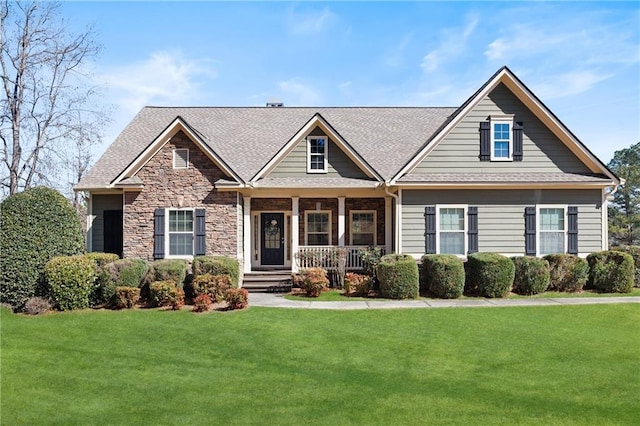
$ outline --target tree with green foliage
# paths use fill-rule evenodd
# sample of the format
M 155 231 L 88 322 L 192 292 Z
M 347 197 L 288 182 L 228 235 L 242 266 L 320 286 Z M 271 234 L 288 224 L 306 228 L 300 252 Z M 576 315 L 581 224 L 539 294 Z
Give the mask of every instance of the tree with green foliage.
M 616 191 L 610 204 L 608 212 L 609 218 L 609 230 L 610 240 L 613 245 L 625 244 L 630 245 L 640 244 L 640 141 L 628 148 L 616 151 L 608 166 L 616 175 L 625 180 L 625 184 Z
M 80 254 L 84 251 L 84 239 L 79 217 L 70 202 L 60 193 L 52 189 L 44 187 L 36 187 L 26 191 L 9 196 L 0 205 L 0 300 L 11 305 L 15 309 L 21 309 L 28 299 L 36 295 L 36 291 L 44 273 L 45 264 L 53 257 Z

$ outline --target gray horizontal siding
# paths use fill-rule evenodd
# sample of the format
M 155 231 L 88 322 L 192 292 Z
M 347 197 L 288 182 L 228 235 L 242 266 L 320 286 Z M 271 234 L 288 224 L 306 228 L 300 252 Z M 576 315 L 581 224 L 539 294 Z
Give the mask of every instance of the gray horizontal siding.
M 589 173 L 589 169 L 505 86 L 501 84 L 479 102 L 439 144 L 429 154 L 416 168 L 414 173 L 460 172 L 546 172 Z M 479 123 L 488 119 L 491 114 L 515 114 L 515 121 L 523 122 L 523 160 L 519 162 L 488 162 L 479 160 Z
M 277 166 L 267 177 L 303 177 L 311 175 L 307 173 L 307 148 L 306 139 L 302 139 L 293 149 Z M 328 150 L 328 169 L 326 174 L 320 174 L 320 176 L 358 178 L 367 178 L 366 174 L 337 146 L 333 140 L 329 139 Z M 313 136 L 326 136 L 322 130 L 317 127 L 309 134 Z
M 524 209 L 528 206 L 551 204 L 573 205 L 578 206 L 578 227 L 579 253 L 586 253 L 601 250 L 602 244 L 601 225 L 601 190 L 457 190 L 402 190 L 402 252 L 414 254 L 424 253 L 425 236 L 424 209 L 426 205 L 451 204 L 465 204 L 478 207 L 478 248 L 480 252 L 524 253 Z
M 104 228 L 104 219 L 103 212 L 106 210 L 122 210 L 122 195 L 92 195 L 92 213 L 95 217 L 90 231 L 92 236 L 92 244 L 91 251 L 96 252 L 102 252 L 104 249 L 104 238 L 103 234 Z

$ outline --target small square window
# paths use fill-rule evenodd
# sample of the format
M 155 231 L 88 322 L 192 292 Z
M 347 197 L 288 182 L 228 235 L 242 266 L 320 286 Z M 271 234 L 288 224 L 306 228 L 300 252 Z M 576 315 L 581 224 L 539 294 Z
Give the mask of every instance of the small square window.
M 189 149 L 184 148 L 179 150 L 178 148 L 173 150 L 173 169 L 183 169 L 188 168 L 189 158 Z

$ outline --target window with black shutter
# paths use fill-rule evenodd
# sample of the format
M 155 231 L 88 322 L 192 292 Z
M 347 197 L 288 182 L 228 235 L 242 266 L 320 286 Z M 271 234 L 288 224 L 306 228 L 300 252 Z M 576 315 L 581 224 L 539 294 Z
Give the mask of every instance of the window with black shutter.
M 467 233 L 468 243 L 468 254 L 474 253 L 478 252 L 478 208 L 474 206 L 469 206 L 467 212 L 468 229 Z
M 162 259 L 164 258 L 165 254 L 165 209 L 159 208 L 155 209 L 154 216 L 154 253 L 153 255 L 155 260 Z
M 536 256 L 536 207 L 525 207 L 525 254 L 528 256 Z
M 436 254 L 436 206 L 425 206 L 425 213 L 425 253 L 428 254 Z

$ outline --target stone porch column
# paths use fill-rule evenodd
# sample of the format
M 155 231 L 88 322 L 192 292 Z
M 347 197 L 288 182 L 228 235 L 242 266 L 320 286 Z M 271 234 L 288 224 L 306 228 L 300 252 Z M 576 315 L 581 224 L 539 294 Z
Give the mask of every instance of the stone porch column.
M 338 197 L 338 245 L 341 247 L 345 246 L 345 197 Z
M 296 261 L 296 255 L 299 249 L 299 197 L 291 197 L 292 203 L 291 230 L 291 269 L 293 273 L 298 272 L 298 265 Z
M 251 225 L 251 197 L 243 196 L 244 205 L 243 212 L 243 255 L 243 269 L 244 273 L 250 273 L 251 271 L 252 256 L 251 247 L 251 238 L 252 234 Z

